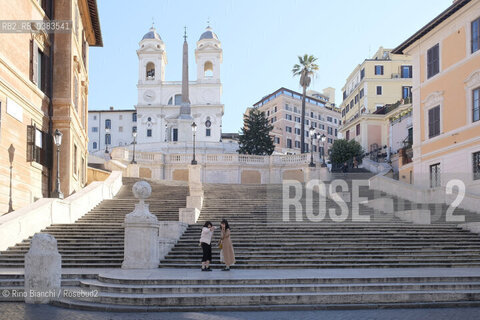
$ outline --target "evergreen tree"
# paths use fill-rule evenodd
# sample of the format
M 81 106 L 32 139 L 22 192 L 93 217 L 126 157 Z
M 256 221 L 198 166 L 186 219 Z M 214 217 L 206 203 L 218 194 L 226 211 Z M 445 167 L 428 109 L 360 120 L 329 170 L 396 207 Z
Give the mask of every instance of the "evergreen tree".
M 357 141 L 353 140 L 337 139 L 339 140 L 335 140 L 331 150 L 330 158 L 333 164 L 339 165 L 345 163 L 343 162 L 348 162 L 352 161 L 355 156 L 358 161 L 360 161 L 363 155 L 363 151 L 361 145 Z
M 275 147 L 270 133 L 273 128 L 266 116 L 264 112 L 262 112 L 257 109 L 251 109 L 247 117 L 244 118 L 244 125 L 241 131 L 239 139 L 239 148 L 238 153 L 242 154 L 259 155 L 271 155 L 273 152 Z

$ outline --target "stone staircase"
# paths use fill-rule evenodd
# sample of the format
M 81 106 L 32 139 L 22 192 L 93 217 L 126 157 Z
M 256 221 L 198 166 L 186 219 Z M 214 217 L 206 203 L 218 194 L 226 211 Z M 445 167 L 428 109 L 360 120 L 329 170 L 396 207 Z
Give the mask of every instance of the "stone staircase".
M 62 257 L 62 268 L 116 268 L 122 265 L 124 251 L 124 231 L 123 224 L 125 215 L 133 211 L 134 205 L 137 201 L 131 192 L 133 184 L 140 179 L 123 178 L 124 185 L 114 199 L 103 201 L 92 210 L 73 224 L 60 224 L 52 225 L 41 231 L 52 235 L 57 239 L 58 249 Z M 152 195 L 148 202 L 150 206 L 150 210 L 161 221 L 178 221 L 178 209 L 186 206 L 186 199 L 188 188 L 186 184 L 172 182 L 168 183 L 161 183 L 153 181 L 149 181 L 152 187 Z M 22 268 L 24 264 L 24 257 L 29 249 L 31 237 L 22 242 L 0 253 L 0 268 Z
M 322 212 L 327 212 L 323 221 L 313 222 L 309 219 L 303 197 L 303 209 L 299 222 L 293 211 L 289 216 L 289 221 L 283 221 L 282 210 L 282 185 L 222 185 L 206 185 L 204 207 L 197 224 L 190 225 L 176 245 L 160 264 L 160 267 L 173 268 L 199 268 L 201 257 L 201 249 L 197 246 L 203 223 L 208 220 L 218 227 L 223 218 L 229 220 L 236 257 L 235 269 L 280 268 L 384 268 L 447 267 L 480 267 L 480 236 L 458 228 L 456 223 L 446 223 L 444 217 L 447 207 L 429 204 L 418 207 L 425 209 L 436 209 L 437 221 L 428 225 L 416 225 L 401 220 L 396 216 L 359 204 L 359 216 L 370 216 L 370 222 L 352 220 L 352 202 L 347 203 L 349 212 L 348 218 L 341 222 L 333 221 L 328 214 L 328 209 L 335 208 L 340 212 L 340 206 L 329 197 Z M 360 196 L 374 199 L 387 196 L 392 199 L 395 208 L 400 207 L 404 210 L 416 209 L 417 204 L 361 187 Z M 478 216 L 461 209 L 456 209 L 454 215 L 465 214 L 467 221 L 478 221 Z M 220 268 L 219 249 L 213 245 L 213 268 Z M 318 214 L 320 206 L 318 199 L 313 201 L 313 213 Z M 216 230 L 212 244 L 216 244 L 221 233 Z M 347 182 L 351 191 L 351 179 Z

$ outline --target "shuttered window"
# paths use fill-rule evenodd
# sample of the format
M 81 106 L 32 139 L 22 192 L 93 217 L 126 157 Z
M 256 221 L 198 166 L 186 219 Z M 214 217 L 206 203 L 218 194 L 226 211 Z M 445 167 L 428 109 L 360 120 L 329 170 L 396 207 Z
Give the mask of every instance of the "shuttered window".
M 429 138 L 430 138 L 434 137 L 440 134 L 440 106 L 436 106 L 428 111 L 428 118 Z
M 427 77 L 429 78 L 439 73 L 439 44 L 437 44 L 431 48 L 427 51 Z
M 36 162 L 48 168 L 52 168 L 53 136 L 36 128 L 36 125 L 27 126 L 27 162 Z

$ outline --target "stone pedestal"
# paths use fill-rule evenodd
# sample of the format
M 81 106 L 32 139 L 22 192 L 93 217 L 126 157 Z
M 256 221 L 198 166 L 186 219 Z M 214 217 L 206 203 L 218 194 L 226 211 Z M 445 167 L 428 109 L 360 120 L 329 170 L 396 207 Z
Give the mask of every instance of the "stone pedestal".
M 200 210 L 196 208 L 180 208 L 179 211 L 179 221 L 184 223 L 191 224 L 195 224 L 200 214 Z
M 25 256 L 25 281 L 24 283 L 26 296 L 25 303 L 48 303 L 54 300 L 59 296 L 61 285 L 61 256 L 58 252 L 56 239 L 52 236 L 48 234 L 41 234 L 37 233 L 32 237 L 30 249 Z
M 139 165 L 137 164 L 130 164 L 132 163 L 128 164 L 127 171 L 128 177 L 139 177 Z
M 157 218 L 149 212 L 149 205 L 144 203 L 144 200 L 148 198 L 151 194 L 151 188 L 149 184 L 143 180 L 134 184 L 132 190 L 136 198 L 139 198 L 139 203 L 135 205 L 135 210 L 131 213 L 127 214 L 125 220 L 125 231 L 124 260 L 122 266 L 125 269 L 148 269 L 157 268 L 159 263 L 159 223 Z

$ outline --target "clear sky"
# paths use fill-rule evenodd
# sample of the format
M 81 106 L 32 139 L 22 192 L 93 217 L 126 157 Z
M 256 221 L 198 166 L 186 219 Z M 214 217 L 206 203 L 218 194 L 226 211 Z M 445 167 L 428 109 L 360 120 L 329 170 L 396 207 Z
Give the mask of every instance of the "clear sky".
M 242 124 L 242 115 L 245 109 L 282 86 L 299 91 L 298 79 L 292 77 L 291 68 L 298 60 L 297 56 L 307 53 L 317 57 L 320 69 L 318 75 L 312 82 L 311 89 L 318 90 L 331 86 L 336 89 L 336 103 L 341 102 L 341 89 L 352 70 L 365 59 L 371 57 L 379 47 L 394 48 L 452 4 L 452 0 L 336 0 L 332 1 L 316 0 L 149 0 L 98 0 L 104 48 L 90 48 L 90 65 L 89 110 L 105 109 L 112 105 L 117 109 L 132 109 L 137 102 L 138 59 L 136 53 L 138 43 L 151 26 L 153 18 L 157 31 L 165 42 L 168 59 L 165 75 L 167 81 L 181 80 L 181 63 L 184 25 L 188 28 L 190 80 L 196 80 L 196 67 L 194 57 L 196 42 L 210 20 L 210 24 L 222 43 L 223 51 L 223 63 L 221 67 L 221 80 L 223 84 L 223 94 L 222 103 L 226 106 L 223 121 L 223 132 L 237 132 Z

